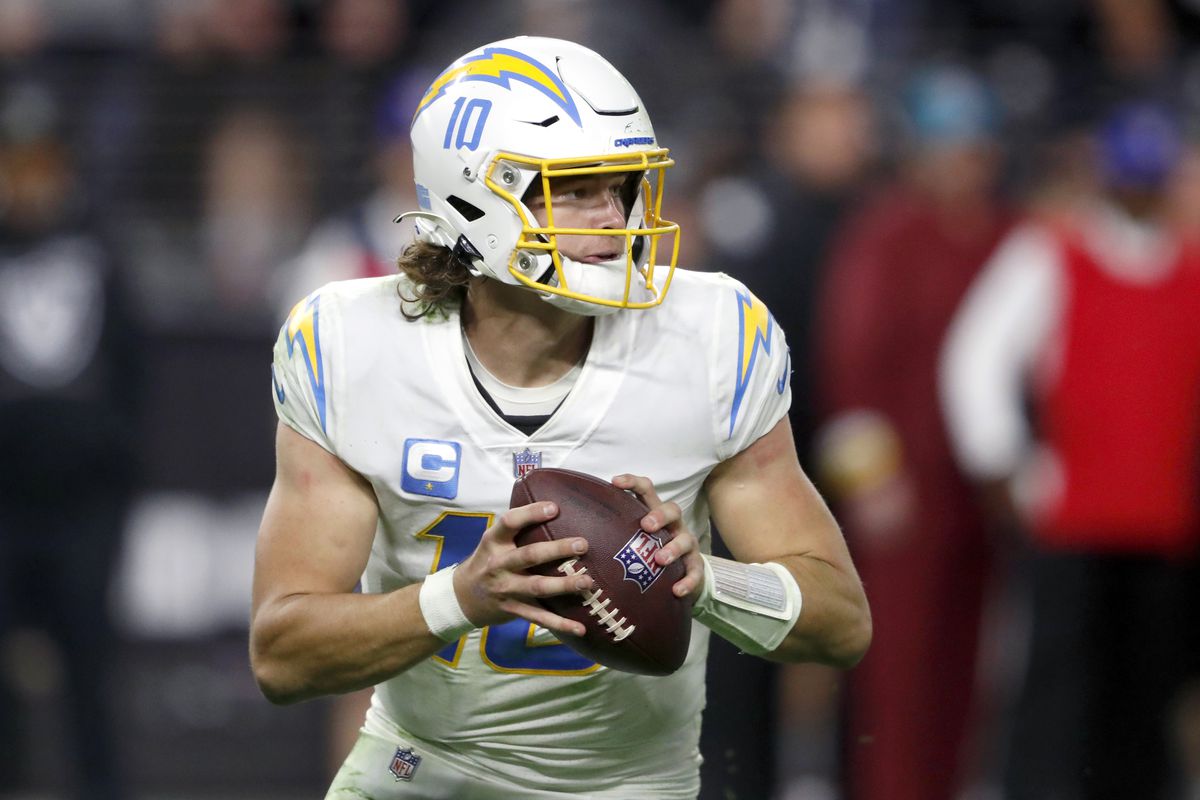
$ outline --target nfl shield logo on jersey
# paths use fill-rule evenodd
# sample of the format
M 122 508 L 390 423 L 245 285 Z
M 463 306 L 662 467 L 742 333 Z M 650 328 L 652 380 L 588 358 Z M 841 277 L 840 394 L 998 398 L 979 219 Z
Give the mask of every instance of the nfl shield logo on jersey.
M 411 781 L 422 759 L 413 753 L 412 748 L 401 748 L 397 749 L 393 757 L 389 770 L 394 776 L 397 781 Z
M 527 447 L 523 452 L 513 452 L 513 473 L 515 478 L 519 479 L 523 477 L 533 470 L 542 467 L 542 450 L 535 453 Z
M 664 567 L 654 561 L 653 556 L 662 546 L 659 540 L 640 530 L 612 557 L 623 565 L 624 579 L 637 583 L 642 594 L 651 586 L 664 571 Z

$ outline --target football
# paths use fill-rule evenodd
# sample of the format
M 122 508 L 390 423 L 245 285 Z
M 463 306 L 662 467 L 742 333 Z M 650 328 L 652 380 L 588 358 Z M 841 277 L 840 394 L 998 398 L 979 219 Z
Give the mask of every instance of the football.
M 652 555 L 672 538 L 666 530 L 650 534 L 640 529 L 640 520 L 649 510 L 636 496 L 592 475 L 562 469 L 534 469 L 514 484 L 509 507 L 544 501 L 556 502 L 560 512 L 554 519 L 520 530 L 515 539 L 517 546 L 579 536 L 588 540 L 590 549 L 582 556 L 537 566 L 531 571 L 554 576 L 589 574 L 596 584 L 592 591 L 539 599 L 542 605 L 560 616 L 581 622 L 587 630 L 583 638 L 559 634 L 560 641 L 582 654 L 610 668 L 646 675 L 668 675 L 680 667 L 688 654 L 691 629 L 691 600 L 675 597 L 671 587 L 687 573 L 682 560 L 663 567 L 655 562 Z

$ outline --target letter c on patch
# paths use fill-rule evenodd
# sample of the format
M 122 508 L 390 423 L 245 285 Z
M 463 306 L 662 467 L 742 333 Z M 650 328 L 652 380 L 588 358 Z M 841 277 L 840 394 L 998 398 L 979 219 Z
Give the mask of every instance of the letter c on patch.
M 404 446 L 403 467 L 401 487 L 404 491 L 421 495 L 450 499 L 456 497 L 461 459 L 461 445 L 456 442 L 426 439 L 407 439 Z
M 409 451 L 406 460 L 406 473 L 417 479 L 443 482 L 453 477 L 457 470 L 458 454 L 453 446 L 443 442 L 415 442 Z

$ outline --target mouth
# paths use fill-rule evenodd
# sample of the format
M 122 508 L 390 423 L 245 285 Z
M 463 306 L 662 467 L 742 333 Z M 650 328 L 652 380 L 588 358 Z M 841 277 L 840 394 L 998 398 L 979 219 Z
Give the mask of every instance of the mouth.
M 622 255 L 619 251 L 613 250 L 588 255 L 583 257 L 578 260 L 584 263 L 597 264 L 610 262 L 616 260 Z

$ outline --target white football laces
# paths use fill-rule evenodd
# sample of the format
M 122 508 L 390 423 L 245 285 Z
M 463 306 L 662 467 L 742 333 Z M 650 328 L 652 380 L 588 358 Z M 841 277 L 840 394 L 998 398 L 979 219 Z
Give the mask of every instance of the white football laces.
M 589 615 L 595 616 L 608 632 L 613 636 L 613 640 L 619 642 L 631 635 L 636 629 L 636 625 L 626 625 L 627 618 L 616 619 L 620 612 L 616 607 L 610 608 L 611 598 L 601 599 L 603 593 L 600 588 L 582 592 L 583 603 L 588 609 Z M 578 559 L 572 558 L 559 565 L 557 569 L 561 572 L 571 577 L 588 574 L 586 568 L 578 565 Z

